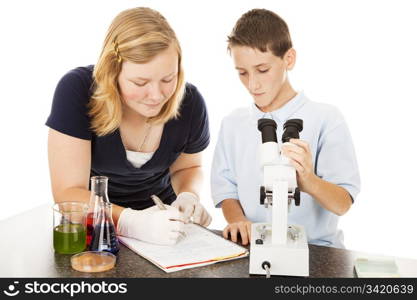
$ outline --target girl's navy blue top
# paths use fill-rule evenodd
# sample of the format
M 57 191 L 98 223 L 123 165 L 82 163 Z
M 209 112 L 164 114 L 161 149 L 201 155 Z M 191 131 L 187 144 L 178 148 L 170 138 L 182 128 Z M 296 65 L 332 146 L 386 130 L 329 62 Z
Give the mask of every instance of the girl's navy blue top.
M 140 168 L 134 167 L 127 159 L 125 149 L 118 129 L 108 135 L 99 137 L 90 129 L 90 119 L 87 105 L 93 92 L 92 87 L 93 81 L 92 74 L 94 65 L 79 67 L 65 74 L 58 84 L 55 91 L 50 115 L 47 120 L 46 125 L 55 130 L 74 137 L 91 141 L 91 176 L 101 175 L 109 177 L 108 193 L 111 202 L 118 205 L 135 209 L 143 209 L 154 205 L 150 198 L 152 194 L 158 195 L 165 203 L 170 204 L 175 200 L 176 196 L 171 185 L 169 168 L 181 153 L 196 153 L 201 151 L 209 145 L 209 127 L 206 106 L 203 98 L 195 86 L 187 83 L 185 94 L 180 107 L 180 114 L 178 118 L 169 120 L 164 126 L 159 147 L 149 161 Z

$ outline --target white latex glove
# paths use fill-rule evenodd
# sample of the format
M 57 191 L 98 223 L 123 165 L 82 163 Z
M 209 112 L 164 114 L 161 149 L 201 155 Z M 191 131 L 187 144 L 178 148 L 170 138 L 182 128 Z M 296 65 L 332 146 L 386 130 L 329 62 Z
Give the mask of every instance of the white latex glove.
M 117 226 L 117 234 L 123 236 L 137 239 L 146 242 L 162 245 L 172 245 L 176 244 L 181 234 L 184 230 L 184 218 L 178 209 L 165 205 L 168 210 L 160 210 L 156 205 L 143 210 L 135 210 L 128 208 L 124 209 L 120 214 Z
M 198 197 L 194 194 L 189 192 L 183 192 L 178 195 L 176 200 L 170 205 L 179 209 L 179 211 L 183 213 L 185 221 L 188 223 L 192 217 L 194 223 L 196 223 L 206 227 L 211 223 L 212 218 L 206 210 L 201 204 Z

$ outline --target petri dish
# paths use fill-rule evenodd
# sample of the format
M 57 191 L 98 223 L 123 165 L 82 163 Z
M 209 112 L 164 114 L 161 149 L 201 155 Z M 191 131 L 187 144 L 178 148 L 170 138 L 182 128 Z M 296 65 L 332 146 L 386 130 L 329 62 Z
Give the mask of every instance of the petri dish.
M 71 259 L 71 264 L 72 268 L 78 271 L 83 272 L 102 272 L 110 270 L 115 267 L 116 260 L 116 256 L 109 252 L 101 251 L 85 251 L 72 256 Z

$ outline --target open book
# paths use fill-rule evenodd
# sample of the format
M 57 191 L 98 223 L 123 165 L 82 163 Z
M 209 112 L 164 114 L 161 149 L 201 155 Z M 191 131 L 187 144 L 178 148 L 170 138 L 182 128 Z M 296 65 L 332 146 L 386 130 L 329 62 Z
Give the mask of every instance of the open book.
M 118 236 L 119 241 L 136 253 L 153 263 L 166 272 L 172 272 L 212 264 L 223 261 L 235 259 L 247 256 L 249 252 L 247 249 L 221 237 L 201 226 L 194 224 L 185 224 L 185 230 L 186 236 L 178 241 L 178 243 L 172 246 L 164 246 L 147 243 L 135 239 Z

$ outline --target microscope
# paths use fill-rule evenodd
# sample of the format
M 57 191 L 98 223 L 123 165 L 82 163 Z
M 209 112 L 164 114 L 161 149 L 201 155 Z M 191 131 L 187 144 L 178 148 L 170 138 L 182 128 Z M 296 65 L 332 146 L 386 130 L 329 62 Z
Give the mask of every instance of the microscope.
M 262 134 L 262 143 L 260 147 L 260 163 L 263 170 L 263 184 L 260 188 L 260 204 L 271 210 L 272 223 L 253 223 L 251 229 L 250 263 L 249 274 L 273 275 L 294 276 L 309 276 L 309 252 L 306 233 L 303 227 L 298 225 L 288 225 L 288 213 L 293 200 L 296 207 L 300 205 L 300 192 L 297 186 L 296 170 L 290 163 L 288 158 L 281 154 L 276 135 L 277 123 L 271 119 L 263 118 L 258 121 L 258 129 Z M 285 122 L 282 138 L 282 143 L 286 143 L 292 138 L 299 138 L 299 133 L 303 128 L 303 121 L 299 119 L 291 119 Z

